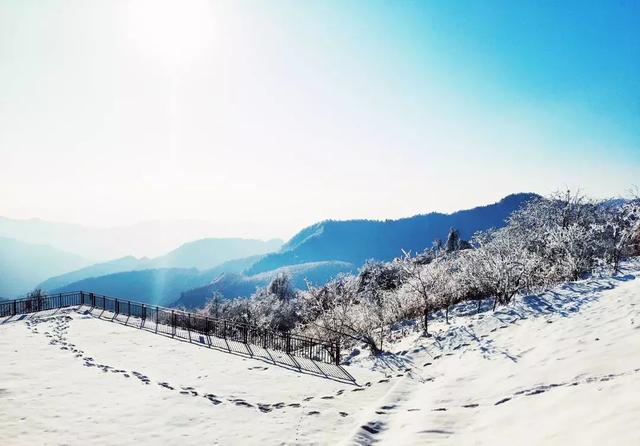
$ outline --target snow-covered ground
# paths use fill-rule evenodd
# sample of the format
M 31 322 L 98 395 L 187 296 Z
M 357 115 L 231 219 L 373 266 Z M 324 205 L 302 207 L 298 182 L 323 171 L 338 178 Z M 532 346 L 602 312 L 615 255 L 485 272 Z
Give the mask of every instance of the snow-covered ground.
M 102 320 L 74 311 L 34 315 L 21 321 L 0 321 L 0 443 L 10 445 L 53 444 L 354 444 L 586 444 L 640 445 L 640 261 L 628 263 L 623 276 L 598 278 L 568 284 L 541 295 L 521 298 L 507 308 L 473 314 L 473 306 L 459 307 L 449 326 L 439 320 L 430 325 L 435 336 L 427 339 L 410 330 L 392 346 L 392 352 L 376 359 L 363 354 L 353 357 L 347 371 L 358 381 L 359 386 L 294 371 L 262 360 L 233 355 Z

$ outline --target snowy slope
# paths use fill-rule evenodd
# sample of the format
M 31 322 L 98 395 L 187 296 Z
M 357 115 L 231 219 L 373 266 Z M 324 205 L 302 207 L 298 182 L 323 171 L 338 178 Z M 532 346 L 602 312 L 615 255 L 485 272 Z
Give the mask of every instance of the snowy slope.
M 74 312 L 14 321 L 0 321 L 0 420 L 3 444 L 277 444 L 527 444 L 640 444 L 640 400 L 640 262 L 629 263 L 624 276 L 594 279 L 564 285 L 540 296 L 529 296 L 500 311 L 474 314 L 474 307 L 460 307 L 450 326 L 435 320 L 431 338 L 423 338 L 408 325 L 388 354 L 375 359 L 360 353 L 346 368 L 359 382 L 360 387 L 286 369 L 269 363 L 200 347 Z

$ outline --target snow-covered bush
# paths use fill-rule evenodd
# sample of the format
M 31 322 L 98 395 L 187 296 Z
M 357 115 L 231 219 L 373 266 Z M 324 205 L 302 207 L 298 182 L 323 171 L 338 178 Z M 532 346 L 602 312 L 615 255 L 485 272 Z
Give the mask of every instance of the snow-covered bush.
M 292 287 L 290 277 L 285 273 L 277 275 L 265 288 L 258 288 L 252 296 L 246 299 L 225 300 L 221 293 L 214 293 L 200 313 L 214 318 L 225 319 L 235 322 L 254 325 L 262 328 L 286 332 L 290 331 L 299 323 L 299 317 L 297 293 Z

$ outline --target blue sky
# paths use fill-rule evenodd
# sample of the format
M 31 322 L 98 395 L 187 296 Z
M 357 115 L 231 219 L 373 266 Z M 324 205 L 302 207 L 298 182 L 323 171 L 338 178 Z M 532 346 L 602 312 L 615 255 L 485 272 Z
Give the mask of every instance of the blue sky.
M 288 237 L 300 227 L 327 218 L 395 218 L 434 210 L 452 211 L 494 201 L 516 191 L 548 192 L 570 186 L 601 197 L 623 194 L 640 179 L 640 35 L 640 2 L 378 1 L 206 1 L 147 0 L 107 2 L 94 0 L 34 1 L 0 0 L 0 215 L 19 218 L 33 217 L 103 226 L 125 224 L 152 219 L 208 219 L 218 235 Z

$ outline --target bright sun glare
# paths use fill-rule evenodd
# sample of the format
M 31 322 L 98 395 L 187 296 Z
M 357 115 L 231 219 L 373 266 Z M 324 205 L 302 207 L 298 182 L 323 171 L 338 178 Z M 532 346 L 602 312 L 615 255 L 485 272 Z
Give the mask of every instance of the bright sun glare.
M 205 52 L 214 43 L 213 34 L 215 29 L 213 9 L 210 3 L 204 0 L 193 0 L 186 2 L 177 2 L 169 0 L 140 0 L 126 3 L 126 20 L 125 27 L 129 38 L 133 44 L 143 56 L 154 58 L 170 65 L 192 61 Z

